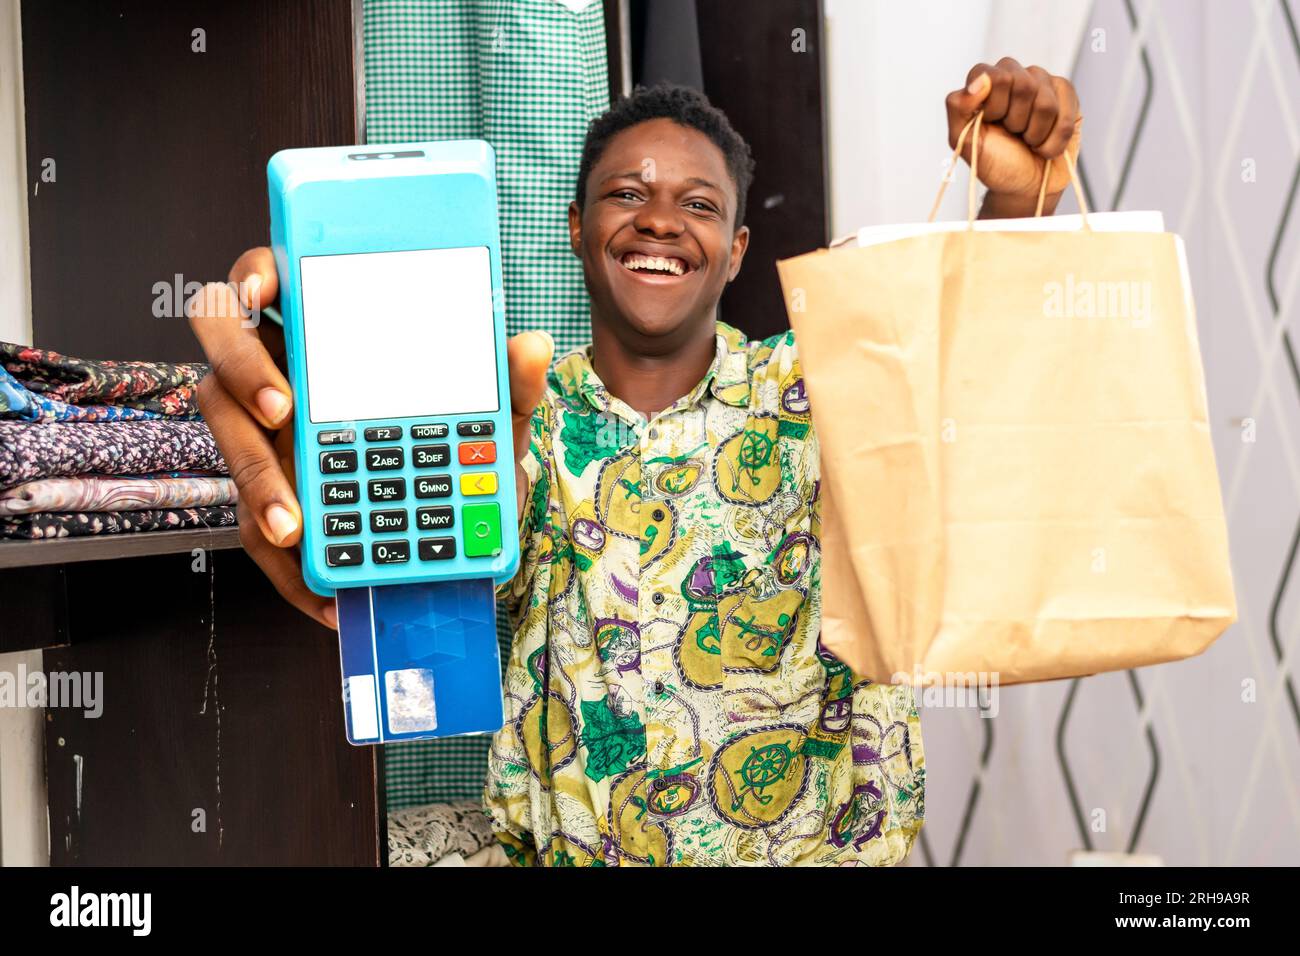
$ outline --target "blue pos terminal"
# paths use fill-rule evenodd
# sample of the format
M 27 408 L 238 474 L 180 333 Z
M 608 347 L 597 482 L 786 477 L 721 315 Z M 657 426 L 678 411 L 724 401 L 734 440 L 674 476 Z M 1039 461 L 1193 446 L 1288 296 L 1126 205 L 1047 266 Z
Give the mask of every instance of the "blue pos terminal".
M 275 153 L 268 165 L 272 242 L 280 283 L 280 306 L 295 405 L 294 446 L 298 496 L 305 520 L 301 551 L 304 579 L 313 592 L 337 597 L 348 738 L 358 744 L 496 730 L 503 721 L 493 585 L 514 575 L 519 557 L 494 152 L 485 141 L 458 140 L 385 146 L 291 149 Z

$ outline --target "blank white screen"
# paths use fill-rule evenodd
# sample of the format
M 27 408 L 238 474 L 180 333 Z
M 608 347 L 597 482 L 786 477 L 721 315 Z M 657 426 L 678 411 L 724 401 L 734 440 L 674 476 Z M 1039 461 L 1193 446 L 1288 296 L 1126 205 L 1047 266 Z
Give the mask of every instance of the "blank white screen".
M 487 246 L 461 248 L 304 257 L 300 261 L 309 412 L 311 422 L 337 422 L 497 411 L 498 401 L 490 260 Z

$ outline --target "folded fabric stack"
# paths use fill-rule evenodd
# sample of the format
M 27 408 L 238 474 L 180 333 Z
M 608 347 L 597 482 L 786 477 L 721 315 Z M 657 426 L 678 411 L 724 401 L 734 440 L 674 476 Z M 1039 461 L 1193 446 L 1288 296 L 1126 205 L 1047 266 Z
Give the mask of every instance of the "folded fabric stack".
M 0 343 L 0 538 L 31 539 L 234 525 L 237 493 L 215 441 L 198 413 L 196 389 L 207 369 L 206 365 L 84 360 L 26 346 Z

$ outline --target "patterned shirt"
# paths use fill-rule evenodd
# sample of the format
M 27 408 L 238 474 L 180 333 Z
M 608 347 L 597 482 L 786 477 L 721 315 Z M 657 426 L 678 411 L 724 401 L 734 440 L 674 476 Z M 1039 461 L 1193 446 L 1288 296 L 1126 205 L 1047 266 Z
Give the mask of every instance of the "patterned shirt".
M 517 627 L 506 676 L 507 724 L 493 738 L 484 803 L 513 862 L 550 865 L 688 865 L 893 864 L 906 857 L 924 818 L 924 763 L 919 720 L 911 688 L 862 681 L 820 645 L 819 457 L 792 332 L 755 342 L 719 322 L 715 360 L 695 389 L 649 421 L 608 392 L 591 365 L 590 345 L 559 360 L 534 419 L 531 451 L 523 463 L 531 491 L 521 526 L 522 562 L 515 580 L 501 587 Z

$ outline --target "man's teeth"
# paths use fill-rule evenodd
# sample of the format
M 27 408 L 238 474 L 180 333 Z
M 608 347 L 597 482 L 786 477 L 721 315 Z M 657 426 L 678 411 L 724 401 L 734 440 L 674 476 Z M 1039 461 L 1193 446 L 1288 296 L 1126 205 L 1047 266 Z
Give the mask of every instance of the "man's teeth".
M 679 276 L 684 274 L 686 270 L 683 262 L 675 258 L 655 257 L 633 254 L 624 257 L 623 264 L 630 269 L 645 269 L 665 272 Z

